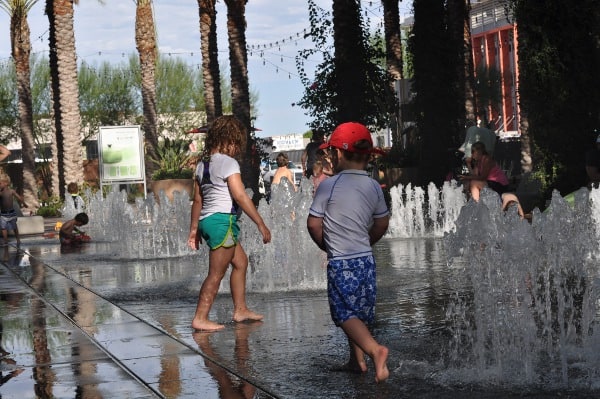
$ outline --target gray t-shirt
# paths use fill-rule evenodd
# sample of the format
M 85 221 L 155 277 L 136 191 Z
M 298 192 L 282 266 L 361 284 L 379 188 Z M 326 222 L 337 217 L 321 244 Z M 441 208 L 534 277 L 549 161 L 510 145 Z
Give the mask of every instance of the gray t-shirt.
M 367 172 L 363 170 L 345 170 L 321 182 L 316 191 L 309 211 L 310 215 L 323 218 L 324 238 L 328 259 L 349 259 L 372 254 L 369 235 L 369 231 L 374 219 L 387 216 L 389 212 L 379 183 L 368 176 Z

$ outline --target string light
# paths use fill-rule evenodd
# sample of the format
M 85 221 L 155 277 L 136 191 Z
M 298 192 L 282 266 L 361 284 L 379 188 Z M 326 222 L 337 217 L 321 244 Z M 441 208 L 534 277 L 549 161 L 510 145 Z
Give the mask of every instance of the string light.
M 268 59 L 268 57 L 278 56 L 280 64 L 284 64 L 286 57 L 295 61 L 295 54 L 292 56 L 281 54 L 282 48 L 293 44 L 296 49 L 299 44 L 299 40 L 306 40 L 310 38 L 309 29 L 304 27 L 301 31 L 295 32 L 277 40 L 259 44 L 249 44 L 246 46 L 249 56 L 253 58 L 256 57 L 261 58 L 263 66 L 273 67 L 277 73 L 281 70 L 288 74 L 289 80 L 292 76 L 299 77 L 297 74 L 286 70 Z M 372 26 L 383 27 L 382 6 L 380 1 L 374 8 L 374 2 L 369 0 L 368 7 L 363 8 L 365 17 L 371 14 L 376 20 L 379 19 L 378 23 Z M 169 52 L 165 54 L 171 57 L 177 55 L 188 55 L 194 58 L 195 51 L 186 51 L 184 52 Z M 100 50 L 88 56 L 106 57 L 116 53 L 108 51 Z M 49 30 L 45 31 L 35 39 L 43 42 Z M 264 50 L 272 50 L 275 49 L 279 54 L 267 52 Z M 200 70 L 202 64 L 191 64 Z M 120 52 L 122 58 L 126 57 L 126 52 Z M 77 56 L 80 60 L 88 57 L 82 57 Z M 221 53 L 228 53 L 228 51 L 218 51 Z M 9 56 L 8 60 L 13 59 Z M 294 54 L 297 51 L 293 50 Z

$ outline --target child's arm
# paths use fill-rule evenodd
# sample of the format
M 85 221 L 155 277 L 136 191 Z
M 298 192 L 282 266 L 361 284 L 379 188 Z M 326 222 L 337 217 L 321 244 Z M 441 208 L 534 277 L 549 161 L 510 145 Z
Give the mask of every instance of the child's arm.
M 263 241 L 265 244 L 271 241 L 271 234 L 257 210 L 252 201 L 246 192 L 241 178 L 241 174 L 237 173 L 234 173 L 227 178 L 228 187 L 232 197 L 241 208 L 258 227 L 259 230 L 263 237 Z
M 194 195 L 191 211 L 190 224 L 190 229 L 188 239 L 188 245 L 193 249 L 197 250 L 201 242 L 201 238 L 197 237 L 198 223 L 202 207 L 202 198 L 200 186 L 195 178 L 193 187 Z
M 370 229 L 369 232 L 370 244 L 373 245 L 381 239 L 387 230 L 389 223 L 389 216 L 379 218 L 375 218 L 373 224 Z
M 2 145 L 0 145 L 0 162 L 7 158 L 9 155 L 10 157 L 11 152 L 8 148 Z
M 12 195 L 16 198 L 20 205 L 21 206 L 25 206 L 24 200 L 22 196 L 18 194 L 15 190 L 12 190 Z
M 326 251 L 325 245 L 323 237 L 323 218 L 314 216 L 310 214 L 307 219 L 307 228 L 310 236 L 315 243 L 321 250 Z

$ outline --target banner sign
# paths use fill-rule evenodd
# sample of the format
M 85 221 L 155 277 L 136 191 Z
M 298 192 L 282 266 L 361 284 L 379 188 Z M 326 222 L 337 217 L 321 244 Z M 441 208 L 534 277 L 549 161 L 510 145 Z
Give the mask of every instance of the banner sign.
M 98 142 L 100 178 L 101 182 L 120 182 L 145 181 L 145 170 L 143 146 L 143 137 L 139 126 L 105 126 L 99 128 Z

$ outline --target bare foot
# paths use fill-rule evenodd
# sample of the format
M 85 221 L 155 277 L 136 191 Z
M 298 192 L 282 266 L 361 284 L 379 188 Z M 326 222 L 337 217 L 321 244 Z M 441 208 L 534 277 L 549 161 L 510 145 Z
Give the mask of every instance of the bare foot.
M 389 371 L 387 367 L 388 348 L 384 346 L 379 346 L 375 352 L 373 357 L 373 361 L 375 366 L 375 379 L 377 383 L 382 382 L 388 379 L 389 375 Z
M 246 308 L 247 309 L 239 310 L 235 310 L 233 316 L 233 321 L 235 322 L 254 321 L 259 321 L 263 320 L 264 316 L 260 314 L 254 312 Z
M 213 322 L 209 320 L 195 320 L 195 318 L 192 322 L 192 328 L 197 331 L 218 331 L 224 329 L 225 327 L 224 325 Z

